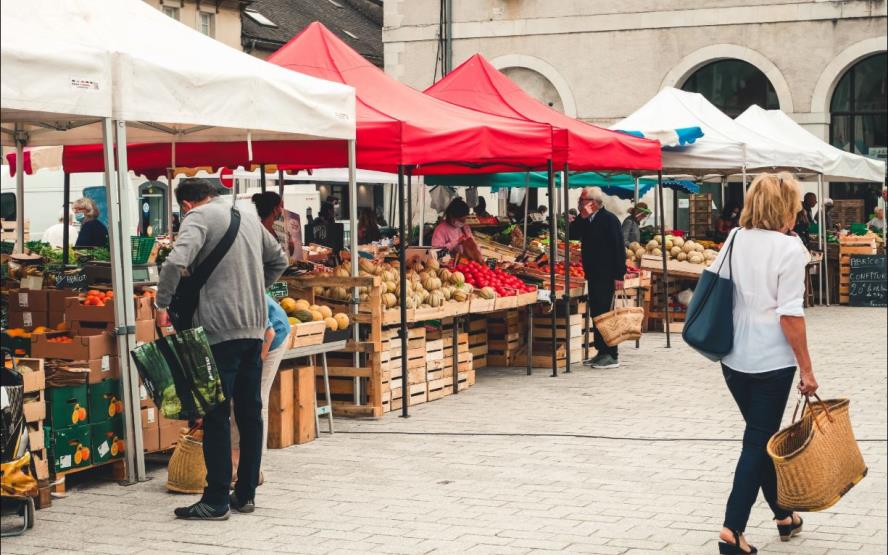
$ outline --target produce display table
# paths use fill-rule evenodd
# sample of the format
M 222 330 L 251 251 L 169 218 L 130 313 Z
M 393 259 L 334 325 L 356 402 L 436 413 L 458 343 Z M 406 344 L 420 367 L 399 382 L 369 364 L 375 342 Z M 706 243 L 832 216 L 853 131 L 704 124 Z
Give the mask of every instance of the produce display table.
M 333 435 L 333 425 L 332 402 L 330 394 L 328 365 L 327 360 L 327 353 L 344 350 L 347 345 L 347 341 L 343 340 L 289 349 L 283 355 L 282 360 L 286 360 L 305 357 L 313 357 L 317 355 L 321 357 L 326 396 L 326 405 L 319 407 L 315 399 L 315 426 L 316 434 L 319 435 L 319 422 L 320 416 L 326 415 L 328 422 L 328 432 Z

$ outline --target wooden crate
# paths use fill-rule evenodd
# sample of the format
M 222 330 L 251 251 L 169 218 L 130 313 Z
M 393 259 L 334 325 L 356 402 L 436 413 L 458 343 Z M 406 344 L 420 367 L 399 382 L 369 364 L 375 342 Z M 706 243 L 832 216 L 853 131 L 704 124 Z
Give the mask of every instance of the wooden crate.
M 863 236 L 848 235 L 840 237 L 839 248 L 839 300 L 840 304 L 848 304 L 850 301 L 849 293 L 850 283 L 850 260 L 851 256 L 856 254 L 871 255 L 877 254 L 878 245 L 874 234 L 870 233 Z
M 689 198 L 689 232 L 691 237 L 700 238 L 704 238 L 709 236 L 713 229 L 713 225 L 712 220 L 713 216 L 712 205 L 712 197 L 710 193 L 691 195 Z
M 291 330 L 289 348 L 295 348 L 322 344 L 323 342 L 326 325 L 322 320 L 315 322 L 309 322 L 292 325 Z

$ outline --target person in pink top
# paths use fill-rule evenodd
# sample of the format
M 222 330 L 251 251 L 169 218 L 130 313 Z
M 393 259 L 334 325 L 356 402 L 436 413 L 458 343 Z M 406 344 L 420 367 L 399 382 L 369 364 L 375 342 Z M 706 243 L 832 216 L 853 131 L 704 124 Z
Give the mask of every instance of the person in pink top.
M 454 256 L 462 256 L 478 262 L 483 262 L 480 252 L 474 241 L 471 230 L 466 224 L 466 220 L 469 213 L 469 208 L 465 201 L 457 197 L 449 205 L 445 211 L 443 220 L 437 225 L 432 238 L 432 247 L 439 248 L 446 248 Z

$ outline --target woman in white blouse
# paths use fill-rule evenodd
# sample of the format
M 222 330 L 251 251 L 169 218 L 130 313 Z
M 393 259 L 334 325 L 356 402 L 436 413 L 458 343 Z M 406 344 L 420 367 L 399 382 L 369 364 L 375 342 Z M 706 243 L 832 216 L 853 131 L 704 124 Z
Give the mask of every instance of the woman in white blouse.
M 732 351 L 722 359 L 723 375 L 746 423 L 741 453 L 735 472 L 732 491 L 728 501 L 718 549 L 721 554 L 757 553 L 756 549 L 747 543 L 743 533 L 760 488 L 774 514 L 781 540 L 787 541 L 802 530 L 802 520 L 799 515 L 781 508 L 777 501 L 777 482 L 773 464 L 766 451 L 767 441 L 779 428 L 798 366 L 800 375 L 799 390 L 804 394 L 813 394 L 817 389 L 807 345 L 803 305 L 808 252 L 798 237 L 790 233 L 800 201 L 800 186 L 790 174 L 761 174 L 754 180 L 747 193 L 745 206 L 740 217 L 740 227 L 733 230 L 710 270 L 716 271 L 733 241 L 732 254 L 721 269 L 721 276 L 732 275 L 734 287 L 734 338 Z

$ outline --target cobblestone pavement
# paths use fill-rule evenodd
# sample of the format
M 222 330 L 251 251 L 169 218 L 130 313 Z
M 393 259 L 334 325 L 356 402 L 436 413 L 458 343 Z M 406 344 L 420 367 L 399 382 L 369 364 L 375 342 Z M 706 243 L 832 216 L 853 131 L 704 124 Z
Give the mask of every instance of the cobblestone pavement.
M 227 522 L 194 523 L 173 520 L 171 509 L 196 498 L 165 493 L 165 468 L 154 465 L 151 481 L 127 487 L 106 483 L 83 485 L 38 514 L 37 527 L 21 538 L 3 540 L 3 554 L 67 551 L 110 553 L 237 553 L 260 552 L 317 553 L 598 553 L 602 554 L 713 553 L 739 445 L 741 419 L 722 381 L 719 369 L 680 344 L 667 351 L 662 334 L 645 336 L 640 350 L 624 348 L 620 370 L 598 371 L 577 367 L 572 374 L 553 379 L 541 371 L 528 378 L 521 369 L 480 371 L 477 385 L 467 392 L 415 408 L 408 420 L 391 414 L 377 421 L 336 420 L 337 433 L 301 447 L 271 452 L 265 464 L 266 482 L 259 490 L 257 511 L 252 515 L 235 515 Z M 871 473 L 835 507 L 825 512 L 807 515 L 805 532 L 790 543 L 780 543 L 763 501 L 754 509 L 747 536 L 765 553 L 831 554 L 886 552 L 886 312 L 882 309 L 832 308 L 810 310 L 809 331 L 817 374 L 824 396 L 850 396 L 853 423 Z

